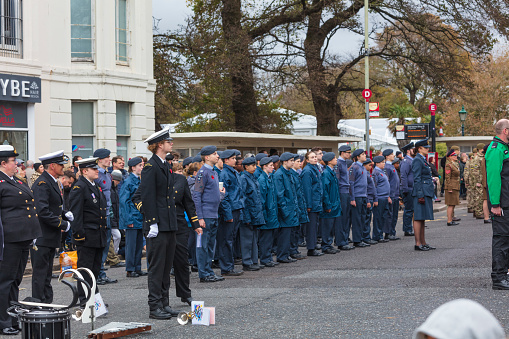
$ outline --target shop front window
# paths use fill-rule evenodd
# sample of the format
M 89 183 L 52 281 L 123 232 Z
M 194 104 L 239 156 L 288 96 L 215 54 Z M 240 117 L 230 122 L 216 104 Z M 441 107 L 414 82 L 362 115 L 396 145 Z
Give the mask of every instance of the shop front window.
M 19 154 L 18 158 L 25 161 L 29 160 L 28 157 L 28 131 L 16 131 L 0 130 L 0 141 L 2 145 L 10 145 L 14 147 Z M 35 159 L 30 159 L 33 160 Z

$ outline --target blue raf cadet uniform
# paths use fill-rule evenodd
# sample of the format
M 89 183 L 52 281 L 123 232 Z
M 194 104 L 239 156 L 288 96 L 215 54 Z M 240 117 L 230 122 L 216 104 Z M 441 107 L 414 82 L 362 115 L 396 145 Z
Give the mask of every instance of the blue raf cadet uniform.
M 282 165 L 273 175 L 277 193 L 278 217 L 280 228 L 277 240 L 277 261 L 283 263 L 290 263 L 297 260 L 290 257 L 290 247 L 292 228 L 299 226 L 299 215 L 300 211 L 298 201 L 296 187 L 292 173 Z M 285 155 L 283 162 L 292 159 L 291 157 Z
M 364 228 L 362 234 L 362 241 L 369 244 L 373 245 L 378 243 L 376 240 L 371 238 L 371 223 L 373 212 L 374 203 L 377 203 L 377 195 L 376 190 L 372 176 L 368 170 L 367 179 L 367 203 L 370 204 L 366 206 L 366 212 L 365 223 Z M 368 159 L 362 163 L 364 166 L 368 165 L 372 163 L 371 159 Z
M 320 171 L 318 166 L 308 163 L 304 168 L 301 174 L 302 184 L 304 196 L 308 213 L 309 221 L 306 225 L 306 240 L 308 252 L 308 256 L 318 256 L 324 254 L 315 250 L 316 244 L 317 244 L 318 220 L 319 216 L 323 209 L 322 202 L 323 191 Z
M 378 205 L 373 209 L 374 213 L 372 239 L 381 242 L 388 242 L 389 240 L 383 238 L 383 225 L 385 224 L 385 220 L 389 217 L 389 207 L 390 185 L 387 176 L 383 170 L 376 165 L 380 163 L 384 163 L 384 156 L 378 156 L 373 159 L 375 166 L 373 171 L 372 176 L 376 189 Z
M 412 236 L 413 234 L 413 226 L 412 222 L 413 216 L 413 203 L 412 196 L 413 184 L 414 180 L 413 177 L 412 164 L 413 158 L 405 153 L 409 150 L 414 147 L 414 143 L 412 142 L 404 146 L 402 150 L 405 156 L 400 166 L 401 183 L 400 190 L 404 205 L 403 222 L 403 230 L 405 233 L 405 235 Z
M 335 243 L 338 248 L 342 250 L 350 250 L 355 248 L 349 245 L 348 240 L 350 233 L 351 216 L 350 191 L 350 185 L 347 161 L 351 162 L 351 160 L 346 158 L 345 154 L 351 151 L 351 147 L 347 145 L 344 145 L 339 148 L 339 154 L 338 161 L 335 170 L 339 185 L 339 190 L 341 206 L 341 216 L 336 220 L 334 228 L 335 238 Z
M 269 175 L 263 170 L 258 179 L 262 204 L 263 215 L 266 223 L 259 228 L 259 249 L 260 263 L 266 267 L 273 267 L 277 264 L 273 261 L 272 254 L 272 248 L 276 233 L 279 228 L 276 185 L 275 185 L 273 176 Z M 271 157 L 265 157 L 259 161 L 262 169 L 264 165 L 266 165 L 272 162 Z
M 421 154 L 417 154 L 412 161 L 412 168 L 414 179 L 414 183 L 412 191 L 414 210 L 414 220 L 422 221 L 425 220 L 434 220 L 433 209 L 433 203 L 434 189 L 430 165 L 425 158 Z M 415 143 L 416 150 L 419 147 L 430 147 L 427 142 L 426 138 Z M 424 204 L 418 202 L 419 198 L 424 198 Z
M 332 152 L 327 152 L 322 156 L 322 160 L 328 165 L 325 166 L 321 177 L 323 190 L 323 209 L 320 216 L 322 231 L 322 253 L 333 254 L 337 253 L 337 250 L 332 247 L 333 241 L 334 226 L 341 214 L 341 206 L 339 190 L 339 183 L 336 174 L 328 163 L 335 158 L 335 154 Z
M 383 230 L 385 234 L 385 239 L 394 240 L 400 239 L 396 235 L 396 226 L 398 217 L 399 205 L 399 192 L 400 182 L 398 174 L 394 166 L 391 161 L 386 161 L 384 171 L 388 177 L 391 189 L 390 197 L 392 202 L 389 206 L 390 217 L 386 220 L 384 229 Z M 393 149 L 388 149 L 383 151 L 383 156 L 387 158 L 387 157 L 393 153 Z
M 254 175 L 257 180 L 260 175 L 261 175 L 263 171 L 261 166 L 262 165 L 257 165 Z M 264 153 L 260 153 L 256 155 L 255 159 L 258 164 L 263 158 L 268 157 L 268 155 Z
M 351 205 L 352 235 L 352 239 L 356 247 L 365 247 L 371 245 L 362 242 L 362 231 L 365 224 L 365 219 L 367 203 L 367 178 L 368 172 L 360 161 L 356 161 L 350 168 L 349 172 L 350 188 L 350 201 L 355 202 L 355 206 Z M 364 153 L 364 149 L 357 149 L 352 153 L 352 157 L 355 158 Z
M 301 169 L 300 172 L 292 167 L 290 171 L 293 177 L 296 188 L 298 203 L 299 211 L 299 220 L 300 226 L 293 228 L 291 237 L 290 252 L 290 256 L 295 259 L 301 259 L 306 258 L 298 251 L 299 243 L 305 243 L 305 238 L 306 230 L 305 226 L 309 221 L 309 219 L 306 207 L 300 174 L 302 171 Z M 300 159 L 301 156 L 294 154 L 294 160 Z
M 221 217 L 217 240 L 217 246 L 219 250 L 219 261 L 222 273 L 234 272 L 234 260 L 236 252 L 241 253 L 238 244 L 235 249 L 235 241 L 241 222 L 241 216 L 244 205 L 243 197 L 239 182 L 240 178 L 240 174 L 232 167 L 224 163 L 224 160 L 235 157 L 236 151 L 229 149 L 222 152 L 221 157 L 223 160 L 223 169 L 221 172 L 219 181 L 223 182 L 223 186 L 227 192 L 221 203 Z

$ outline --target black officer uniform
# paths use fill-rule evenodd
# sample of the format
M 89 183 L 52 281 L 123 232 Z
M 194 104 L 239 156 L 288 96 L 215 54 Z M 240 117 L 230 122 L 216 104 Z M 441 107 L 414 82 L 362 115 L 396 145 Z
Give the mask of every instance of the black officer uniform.
M 53 299 L 53 292 L 51 283 L 53 263 L 56 248 L 60 246 L 61 240 L 61 231 L 68 231 L 70 224 L 65 214 L 62 192 L 57 179 L 52 177 L 48 172 L 44 171 L 38 179 L 33 183 L 32 188 L 35 199 L 35 205 L 38 212 L 42 235 L 36 241 L 37 251 L 33 247 L 30 251 L 32 268 L 32 297 L 38 299 L 44 303 L 52 303 Z M 39 158 L 44 166 L 53 163 L 64 165 L 67 161 L 63 151 L 59 151 L 43 156 Z
M 144 218 L 144 232 L 147 237 L 147 259 L 149 263 L 148 272 L 148 281 L 150 318 L 161 319 L 169 319 L 173 315 L 177 316 L 178 312 L 172 310 L 169 306 L 169 296 L 170 274 L 174 258 L 176 243 L 177 220 L 173 193 L 174 177 L 166 160 L 154 154 L 142 170 L 140 187 Z M 167 129 L 155 133 L 146 140 L 149 145 L 165 140 L 172 140 Z M 157 228 L 159 233 L 154 237 L 150 237 L 150 228 Z
M 8 176 L 0 170 L 0 222 L 3 226 L 3 258 L 0 271 L 0 334 L 19 334 L 17 319 L 9 316 L 6 311 L 10 306 L 10 301 L 18 301 L 19 289 L 27 263 L 29 252 L 29 248 L 33 240 L 42 235 L 36 210 L 33 193 L 30 188 L 19 180 Z M 6 158 L 19 156 L 11 145 L 0 145 L 0 157 Z
M 91 182 L 82 175 L 78 180 L 71 191 L 69 199 L 70 209 L 74 216 L 71 226 L 73 237 L 73 242 L 77 248 L 78 260 L 77 264 L 78 268 L 83 267 L 91 270 L 97 280 L 100 270 L 103 250 L 106 246 L 107 226 L 106 218 L 107 210 L 107 202 L 105 196 L 97 185 Z M 80 168 L 98 168 L 97 163 L 97 158 L 87 158 L 77 162 Z M 80 283 L 78 284 L 80 300 L 81 307 L 86 303 L 85 295 Z M 85 273 L 84 277 L 91 285 L 91 279 Z

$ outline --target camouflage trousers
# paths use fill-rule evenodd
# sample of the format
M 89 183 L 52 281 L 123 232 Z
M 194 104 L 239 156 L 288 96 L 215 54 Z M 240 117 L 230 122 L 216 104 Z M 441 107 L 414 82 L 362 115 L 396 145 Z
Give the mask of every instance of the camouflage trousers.
M 478 216 L 482 216 L 484 215 L 483 208 L 483 189 L 484 188 L 476 186 L 472 188 L 472 208 L 474 209 L 474 213 Z
M 474 195 L 473 190 L 471 185 L 470 185 L 466 188 L 467 192 L 467 207 L 468 209 L 472 209 L 473 207 L 473 197 Z

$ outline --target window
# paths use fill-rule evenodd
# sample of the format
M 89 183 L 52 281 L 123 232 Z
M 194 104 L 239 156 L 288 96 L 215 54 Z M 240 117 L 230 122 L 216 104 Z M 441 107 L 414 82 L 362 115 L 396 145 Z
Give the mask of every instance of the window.
M 94 25 L 92 12 L 92 0 L 71 0 L 71 57 L 73 61 L 93 61 L 93 57 Z
M 22 58 L 22 0 L 0 0 L 0 56 L 18 58 Z
M 116 0 L 116 23 L 115 27 L 116 41 L 116 59 L 117 63 L 122 64 L 128 64 L 129 60 L 128 59 L 129 36 L 127 16 L 127 0 Z
M 130 133 L 130 104 L 123 102 L 116 102 L 116 111 L 117 149 L 117 155 L 123 156 L 127 163 L 128 157 L 128 148 Z
M 72 112 L 72 144 L 73 156 L 77 155 L 85 158 L 93 155 L 94 141 L 94 107 L 93 102 L 72 102 L 71 110 Z

